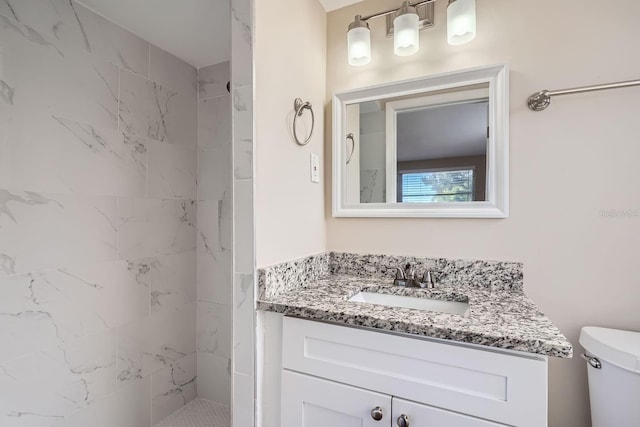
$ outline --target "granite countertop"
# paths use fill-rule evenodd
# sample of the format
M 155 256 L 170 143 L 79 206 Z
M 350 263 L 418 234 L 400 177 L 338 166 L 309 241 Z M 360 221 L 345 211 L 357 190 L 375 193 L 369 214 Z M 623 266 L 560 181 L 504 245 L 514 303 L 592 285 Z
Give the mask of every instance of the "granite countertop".
M 305 280 L 303 284 L 293 288 L 283 288 L 259 297 L 258 309 L 303 318 L 424 336 L 563 358 L 571 358 L 573 351 L 571 343 L 520 289 L 510 289 L 491 287 L 463 286 L 452 284 L 437 284 L 433 290 L 394 286 L 387 278 L 365 277 L 361 275 L 335 274 L 329 273 Z M 350 297 L 363 290 L 365 291 L 453 301 L 469 302 L 469 309 L 466 315 L 459 315 L 347 301 Z

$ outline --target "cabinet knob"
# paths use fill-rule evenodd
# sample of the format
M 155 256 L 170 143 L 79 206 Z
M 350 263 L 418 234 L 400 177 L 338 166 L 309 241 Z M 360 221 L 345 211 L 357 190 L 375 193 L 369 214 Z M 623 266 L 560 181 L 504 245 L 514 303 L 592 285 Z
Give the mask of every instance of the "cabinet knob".
M 383 418 L 383 412 L 382 408 L 378 406 L 371 410 L 371 416 L 374 420 L 379 421 Z
M 409 427 L 409 420 L 407 415 L 403 414 L 398 417 L 397 422 L 398 427 Z

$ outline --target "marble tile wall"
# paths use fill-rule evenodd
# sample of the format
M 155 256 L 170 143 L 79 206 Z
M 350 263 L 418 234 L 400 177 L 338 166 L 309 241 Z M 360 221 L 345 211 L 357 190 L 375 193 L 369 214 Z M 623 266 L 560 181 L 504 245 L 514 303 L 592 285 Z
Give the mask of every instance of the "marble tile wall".
M 256 396 L 255 383 L 255 291 L 254 204 L 253 155 L 254 146 L 253 133 L 253 7 L 253 0 L 231 0 L 231 63 L 233 172 L 233 240 L 234 244 L 233 259 L 233 372 L 232 423 L 234 427 L 253 427 L 255 423 L 255 400 Z
M 197 263 L 206 244 L 199 238 L 197 197 L 198 111 L 198 78 L 196 69 L 69 0 L 0 0 L 0 285 L 0 425 L 22 427 L 114 427 L 149 427 L 196 396 L 197 332 Z M 214 335 L 206 340 L 203 348 L 229 356 L 229 346 L 223 347 Z M 230 245 L 230 237 L 211 236 L 212 254 L 217 254 Z M 219 312 L 202 309 L 201 321 L 217 325 Z M 211 289 L 205 298 L 221 304 L 226 297 Z M 229 200 L 229 196 L 214 199 L 213 212 L 231 212 L 229 205 L 215 205 L 215 200 Z M 218 274 L 208 263 L 198 270 Z M 215 194 L 216 185 L 205 188 Z
M 197 131 L 198 149 L 198 197 L 197 257 L 198 261 L 197 284 L 197 345 L 198 395 L 203 398 L 229 405 L 231 400 L 231 376 L 232 246 L 232 190 L 231 97 L 226 85 L 230 79 L 230 65 L 228 61 L 199 69 L 198 78 L 198 127 Z

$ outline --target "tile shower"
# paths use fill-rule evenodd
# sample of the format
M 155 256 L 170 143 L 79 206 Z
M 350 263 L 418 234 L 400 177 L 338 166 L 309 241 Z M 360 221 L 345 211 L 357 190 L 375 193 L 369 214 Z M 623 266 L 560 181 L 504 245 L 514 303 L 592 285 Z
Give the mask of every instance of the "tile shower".
M 228 407 L 230 403 L 231 362 L 232 237 L 231 104 L 228 88 L 230 62 L 197 69 L 71 1 L 22 0 L 18 2 L 0 1 L 0 423 L 3 427 L 100 426 L 146 427 L 156 424 L 197 397 Z

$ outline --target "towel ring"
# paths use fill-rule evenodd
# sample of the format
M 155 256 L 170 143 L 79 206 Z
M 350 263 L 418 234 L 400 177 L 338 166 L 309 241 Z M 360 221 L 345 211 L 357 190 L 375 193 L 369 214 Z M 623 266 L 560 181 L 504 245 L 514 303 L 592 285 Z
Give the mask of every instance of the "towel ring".
M 354 135 L 353 133 L 349 133 L 346 137 L 347 139 L 351 140 L 352 144 L 352 146 L 350 152 L 346 161 L 346 164 L 349 164 L 351 160 L 355 150 L 355 144 Z
M 294 101 L 294 106 L 295 112 L 293 122 L 293 135 L 295 140 L 297 144 L 302 146 L 307 145 L 311 138 L 312 137 L 315 123 L 315 116 L 310 102 L 305 102 L 300 98 L 296 98 Z M 296 122 L 299 116 L 301 117 L 305 109 L 310 110 L 312 122 L 311 126 L 311 130 L 307 138 L 302 142 L 301 142 L 296 130 Z

